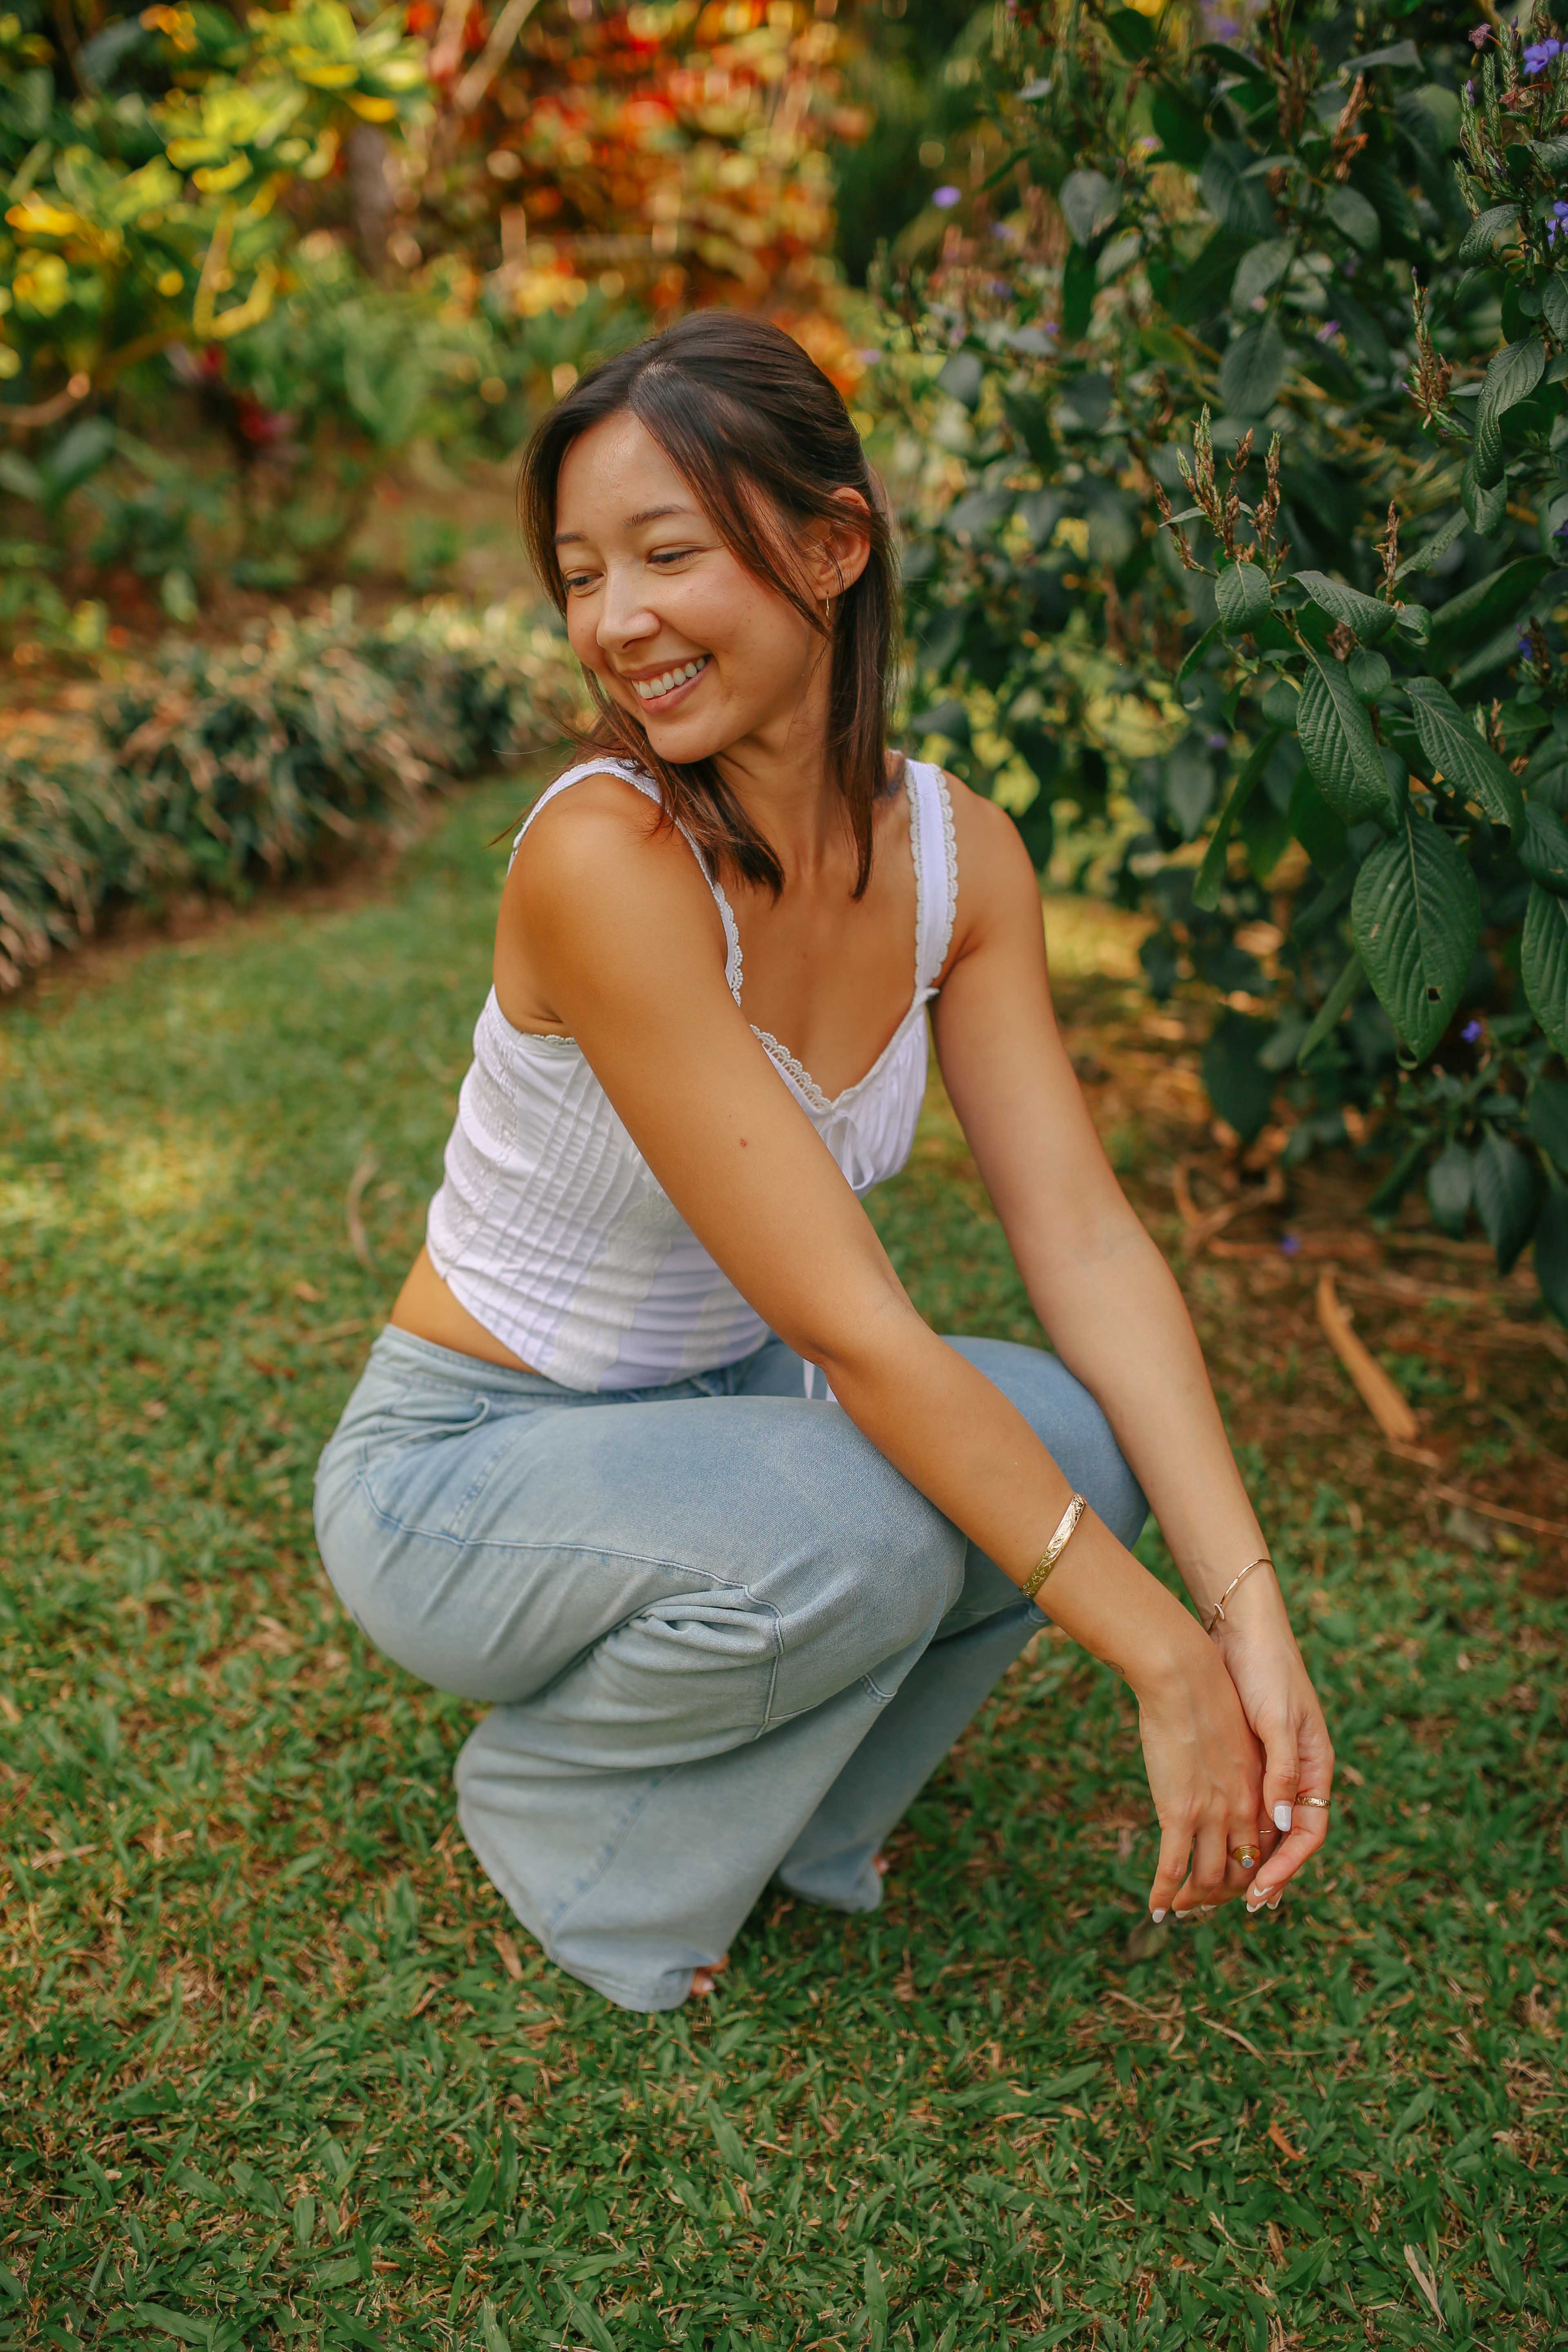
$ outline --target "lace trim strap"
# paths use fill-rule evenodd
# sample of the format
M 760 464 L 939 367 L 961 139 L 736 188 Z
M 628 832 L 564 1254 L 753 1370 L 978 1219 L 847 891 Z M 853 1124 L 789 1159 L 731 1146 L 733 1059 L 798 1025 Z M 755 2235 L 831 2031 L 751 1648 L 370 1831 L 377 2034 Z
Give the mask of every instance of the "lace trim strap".
M 647 797 L 660 803 L 662 798 L 656 780 L 635 764 L 608 754 L 579 764 L 552 782 L 536 801 L 515 836 L 509 862 L 509 872 L 529 826 L 552 799 L 587 775 L 607 772 L 618 775 Z M 684 824 L 676 825 L 690 848 L 712 896 L 721 917 L 726 941 L 726 982 L 737 1004 L 742 1001 L 742 952 L 733 911 L 706 857 Z
M 830 1114 L 834 1107 L 832 1100 L 826 1096 L 800 1061 L 773 1034 L 757 1028 L 752 1024 L 752 1033 L 777 1066 L 788 1075 L 813 1109 L 823 1115 Z
M 910 762 L 916 777 L 918 795 L 911 803 L 911 836 L 915 844 L 919 937 L 917 954 L 917 992 L 934 991 L 950 951 L 955 919 L 958 881 L 956 843 L 951 796 L 944 774 L 937 764 Z

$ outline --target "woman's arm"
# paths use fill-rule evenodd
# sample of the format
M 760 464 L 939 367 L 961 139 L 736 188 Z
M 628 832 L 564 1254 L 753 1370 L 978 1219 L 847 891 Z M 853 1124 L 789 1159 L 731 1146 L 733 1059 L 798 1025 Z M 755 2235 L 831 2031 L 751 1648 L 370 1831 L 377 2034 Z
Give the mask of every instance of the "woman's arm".
M 677 835 L 649 834 L 647 803 L 614 778 L 585 780 L 531 828 L 503 900 L 502 924 L 526 931 L 528 961 L 664 1190 L 740 1291 L 790 1346 L 826 1370 L 838 1402 L 868 1440 L 1018 1584 L 1029 1578 L 1070 1496 L 1067 1478 L 1009 1400 L 920 1318 L 841 1171 L 781 1080 L 725 986 L 718 914 L 688 848 Z M 1227 1844 L 1259 1834 L 1259 1758 L 1224 1666 L 1188 1613 L 1089 1512 L 1037 1598 L 1073 1637 L 1121 1671 L 1139 1696 L 1152 1784 L 1164 1834 L 1153 1907 L 1221 1899 Z
M 1152 1508 L 1185 1584 L 1205 1622 L 1233 1576 L 1268 1548 L 1234 1461 L 1186 1307 L 1167 1265 L 1124 1196 L 1100 1143 L 1057 1024 L 1049 988 L 1037 882 L 1017 830 L 1002 812 L 955 784 L 963 927 L 933 1018 L 943 1078 L 1037 1312 L 1063 1360 L 1100 1402 Z M 1263 1791 L 1269 1816 L 1282 1828 L 1297 1793 L 1328 1795 L 1333 1754 L 1272 1572 L 1256 1569 L 1236 1593 L 1216 1636 L 1268 1761 Z M 1269 1856 L 1261 1876 L 1272 1890 L 1323 1841 L 1324 1811 L 1306 1808 L 1283 1853 Z

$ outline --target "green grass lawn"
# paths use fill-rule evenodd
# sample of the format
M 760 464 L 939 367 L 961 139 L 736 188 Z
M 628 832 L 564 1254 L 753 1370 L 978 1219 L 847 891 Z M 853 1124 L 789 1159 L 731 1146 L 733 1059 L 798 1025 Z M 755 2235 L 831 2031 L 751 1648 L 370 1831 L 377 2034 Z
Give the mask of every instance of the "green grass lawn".
M 1066 1643 L 1044 1636 L 910 1814 L 881 1913 L 851 1923 L 765 1897 L 712 2004 L 648 2020 L 620 2013 L 544 1964 L 468 1857 L 453 1822 L 449 1767 L 474 1714 L 372 1654 L 342 1615 L 315 1560 L 309 1507 L 312 1465 L 418 1237 L 481 998 L 513 786 L 464 799 L 374 902 L 270 910 L 194 941 L 122 956 L 8 1009 L 0 1024 L 0 1982 L 3 1986 L 0 2346 L 95 2344 L 668 2347 L 1247 2347 L 1562 2344 L 1568 2326 L 1562 1654 L 1568 1603 L 1531 1591 L 1518 1564 L 1358 1541 L 1325 1444 L 1315 1493 L 1250 1465 L 1347 1765 L 1330 1860 L 1277 1917 L 1152 1930 L 1142 1909 L 1155 1848 L 1128 1695 Z M 877 1213 L 916 1299 L 938 1327 L 1031 1337 L 1036 1327 L 942 1103 L 933 1098 L 914 1161 Z M 350 1250 L 343 1209 L 357 1171 L 371 1268 Z

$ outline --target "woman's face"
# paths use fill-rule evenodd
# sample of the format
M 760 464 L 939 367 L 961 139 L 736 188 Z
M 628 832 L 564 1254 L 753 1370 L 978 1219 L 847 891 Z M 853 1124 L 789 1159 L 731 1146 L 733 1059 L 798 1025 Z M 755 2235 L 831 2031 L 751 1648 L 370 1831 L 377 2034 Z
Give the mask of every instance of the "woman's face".
M 569 448 L 557 482 L 556 551 L 566 590 L 566 614 L 571 647 L 612 698 L 640 720 L 657 753 L 673 762 L 688 764 L 797 723 L 824 642 L 778 593 L 755 578 L 731 554 L 699 506 L 691 488 L 639 420 L 625 411 L 588 429 Z M 858 561 L 839 559 L 846 585 L 866 560 L 862 540 Z M 831 593 L 838 580 L 830 551 L 821 558 Z

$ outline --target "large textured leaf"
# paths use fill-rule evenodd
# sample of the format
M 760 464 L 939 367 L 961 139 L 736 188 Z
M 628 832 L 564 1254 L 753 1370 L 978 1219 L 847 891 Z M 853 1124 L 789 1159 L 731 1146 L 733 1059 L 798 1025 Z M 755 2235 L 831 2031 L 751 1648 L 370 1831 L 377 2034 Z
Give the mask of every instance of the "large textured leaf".
M 1459 245 L 1458 258 L 1462 264 L 1489 261 L 1500 243 L 1518 235 L 1519 213 L 1516 205 L 1496 205 L 1486 209 L 1474 219 Z
M 1243 417 L 1259 417 L 1268 410 L 1283 382 L 1289 362 L 1288 348 L 1278 322 L 1268 316 L 1232 340 L 1221 363 L 1218 383 L 1221 400 L 1227 413 Z
M 1568 343 L 1568 278 L 1559 270 L 1542 281 L 1542 315 L 1548 326 L 1560 341 Z
M 1462 652 L 1473 649 L 1482 639 L 1516 616 L 1530 596 L 1553 567 L 1553 558 L 1544 554 L 1532 554 L 1510 562 L 1437 608 L 1432 614 L 1431 659 L 1439 667 Z
M 1460 848 L 1430 820 L 1405 812 L 1394 836 L 1373 848 L 1359 873 L 1352 900 L 1352 934 L 1376 994 L 1411 1052 L 1422 1058 L 1436 1045 L 1457 1005 L 1479 938 L 1482 910 L 1476 879 Z
M 1555 1184 L 1550 1186 L 1535 1227 L 1533 1252 L 1534 1268 L 1544 1299 L 1559 1321 L 1568 1324 L 1568 1191 Z
M 1522 796 L 1518 781 L 1497 752 L 1481 738 L 1469 719 L 1437 680 L 1423 677 L 1407 681 L 1417 739 L 1436 775 L 1462 799 L 1475 799 L 1490 816 L 1517 832 L 1522 822 Z
M 1559 1053 L 1568 1054 L 1568 902 L 1532 882 L 1525 912 L 1521 950 L 1521 970 L 1526 993 L 1546 1036 Z
M 1551 1160 L 1568 1173 L 1568 1082 L 1539 1079 L 1530 1093 L 1527 1105 L 1527 1118 L 1531 1137 Z
M 1270 611 L 1271 594 L 1268 575 L 1260 567 L 1247 561 L 1222 566 L 1215 583 L 1215 606 L 1226 635 L 1239 635 L 1250 630 Z
M 1236 142 L 1211 141 L 1202 162 L 1198 189 L 1206 209 L 1224 226 L 1237 236 L 1254 237 L 1268 236 L 1273 227 L 1271 205 L 1259 181 L 1244 175 L 1253 158 L 1247 148 Z M 1156 127 L 1161 128 L 1156 110 Z
M 1521 864 L 1533 881 L 1560 897 L 1568 895 L 1568 830 L 1561 817 L 1543 803 L 1527 800 L 1523 806 L 1523 825 L 1515 841 Z
M 1475 1154 L 1474 1170 L 1475 1203 L 1484 1231 L 1495 1252 L 1500 1273 L 1505 1275 L 1511 1269 L 1532 1230 L 1541 1202 L 1536 1168 L 1528 1156 L 1489 1127 L 1486 1127 Z
M 1497 353 L 1488 366 L 1477 404 L 1472 458 L 1477 482 L 1486 487 L 1500 481 L 1504 468 L 1500 419 L 1506 412 L 1534 391 L 1544 371 L 1546 359 L 1544 341 L 1539 333 L 1533 333 Z
M 1507 496 L 1506 482 L 1500 475 L 1494 482 L 1484 483 L 1479 478 L 1473 457 L 1465 463 L 1461 478 L 1461 500 L 1471 526 L 1482 537 L 1489 536 L 1500 526 L 1506 508 Z
M 1306 761 L 1325 800 L 1348 824 L 1392 814 L 1394 803 L 1367 709 L 1355 692 L 1344 664 L 1315 659 L 1299 699 L 1296 718 L 1297 732 Z
M 1378 644 L 1393 626 L 1396 616 L 1395 608 L 1313 570 L 1294 574 L 1299 583 L 1305 588 L 1314 603 L 1336 622 L 1343 622 L 1367 645 Z

